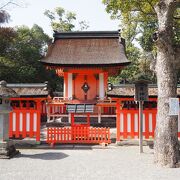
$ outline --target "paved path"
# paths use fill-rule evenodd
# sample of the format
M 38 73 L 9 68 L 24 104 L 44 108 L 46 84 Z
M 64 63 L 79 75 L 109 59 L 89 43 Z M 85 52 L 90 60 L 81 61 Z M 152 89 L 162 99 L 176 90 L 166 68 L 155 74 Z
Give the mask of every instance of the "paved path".
M 163 168 L 156 167 L 153 163 L 153 152 L 154 151 L 145 146 L 145 154 L 139 155 L 138 146 L 124 146 L 122 147 L 116 147 L 109 149 L 77 150 L 73 149 L 74 150 L 46 150 L 35 150 L 30 149 L 26 150 L 21 150 L 21 155 L 17 157 L 10 160 L 0 160 L 0 180 L 180 180 L 180 168 L 173 169 Z

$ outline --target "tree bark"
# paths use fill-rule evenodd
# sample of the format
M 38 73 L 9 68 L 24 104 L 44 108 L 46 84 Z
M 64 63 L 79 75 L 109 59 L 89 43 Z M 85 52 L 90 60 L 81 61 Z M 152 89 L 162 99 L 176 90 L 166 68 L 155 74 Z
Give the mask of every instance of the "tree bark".
M 158 38 L 156 41 L 157 52 L 156 69 L 158 89 L 158 110 L 156 127 L 155 134 L 154 155 L 155 161 L 159 166 L 175 167 L 178 160 L 179 151 L 178 142 L 178 135 L 177 137 L 178 129 L 178 116 L 169 116 L 169 98 L 177 97 L 177 77 L 175 65 L 175 52 L 173 48 L 172 42 L 172 38 L 173 34 L 172 31 L 173 13 L 175 9 L 176 5 L 176 0 L 160 0 L 155 8 L 157 15 L 159 28 L 158 29 Z

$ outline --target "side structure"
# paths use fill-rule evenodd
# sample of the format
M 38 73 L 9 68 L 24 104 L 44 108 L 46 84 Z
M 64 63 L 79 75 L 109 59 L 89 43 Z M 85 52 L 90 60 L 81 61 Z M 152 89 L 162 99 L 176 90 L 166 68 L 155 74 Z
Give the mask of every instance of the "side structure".
M 139 131 L 138 104 L 134 101 L 135 89 L 134 84 L 120 84 L 118 85 L 114 85 L 112 90 L 107 92 L 107 97 L 112 99 L 112 101 L 118 101 L 120 105 L 116 120 L 116 126 L 117 132 L 116 137 L 117 141 L 119 141 L 123 139 L 127 139 L 131 138 L 132 139 L 136 138 L 137 139 L 139 135 Z M 143 133 L 144 139 L 150 139 L 154 138 L 154 133 L 156 125 L 157 113 L 157 106 L 158 92 L 157 85 L 153 84 L 149 84 L 148 95 L 149 93 L 149 101 L 144 102 L 143 109 Z M 180 102 L 180 85 L 178 85 L 177 88 L 177 94 Z M 179 117 L 178 124 L 178 137 L 180 137 L 180 119 Z
M 35 137 L 37 142 L 40 142 L 40 130 L 41 120 L 46 120 L 46 102 L 49 93 L 47 87 L 47 83 L 41 83 L 27 84 L 23 83 L 25 84 L 7 84 L 7 87 L 11 88 L 17 93 L 18 93 L 19 97 L 15 97 L 11 99 L 12 112 L 10 113 L 9 124 L 9 137 L 11 138 L 15 137 L 16 138 L 23 138 L 28 137 L 33 138 Z

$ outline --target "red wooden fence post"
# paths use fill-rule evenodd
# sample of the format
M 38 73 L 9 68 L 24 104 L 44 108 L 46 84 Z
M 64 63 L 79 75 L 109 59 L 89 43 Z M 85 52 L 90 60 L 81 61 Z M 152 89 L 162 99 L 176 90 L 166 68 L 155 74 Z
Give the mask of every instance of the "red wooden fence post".
M 40 113 L 41 109 L 41 102 L 39 101 L 37 101 L 37 112 L 38 110 L 37 115 L 37 122 L 36 135 L 36 141 L 40 142 L 40 132 L 41 126 L 40 128 L 41 115 L 41 111 Z
M 16 128 L 15 137 L 18 138 L 19 136 L 19 120 L 20 116 L 18 115 L 20 115 L 20 111 L 16 111 Z
M 151 112 L 146 110 L 144 111 L 145 117 L 145 123 L 144 121 L 145 125 L 145 138 L 148 139 L 149 139 L 149 112 Z
M 120 141 L 120 102 L 121 101 L 117 100 L 116 109 L 116 127 L 117 131 L 116 136 L 116 141 Z
M 135 114 L 134 110 L 132 110 L 131 117 L 131 122 L 130 120 L 131 124 L 131 138 L 134 139 L 135 133 Z

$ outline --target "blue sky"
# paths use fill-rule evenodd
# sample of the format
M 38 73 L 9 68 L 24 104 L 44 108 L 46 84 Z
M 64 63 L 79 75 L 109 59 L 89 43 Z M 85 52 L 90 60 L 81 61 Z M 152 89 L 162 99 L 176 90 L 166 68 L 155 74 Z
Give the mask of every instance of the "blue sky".
M 16 0 L 16 2 L 21 4 L 22 3 L 25 8 L 13 7 L 8 8 L 8 10 L 11 16 L 11 22 L 7 25 L 14 26 L 26 25 L 30 27 L 34 24 L 37 24 L 42 27 L 47 34 L 52 35 L 52 30 L 50 26 L 50 22 L 48 18 L 44 16 L 43 12 L 47 9 L 52 10 L 56 7 L 60 6 L 66 9 L 67 10 L 75 12 L 77 14 L 77 18 L 79 21 L 84 20 L 88 21 L 89 23 L 90 28 L 87 30 L 115 30 L 119 29 L 119 21 L 117 20 L 112 20 L 110 19 L 110 15 L 106 13 L 105 8 L 106 7 L 102 4 L 101 0 L 23 0 L 25 1 Z

